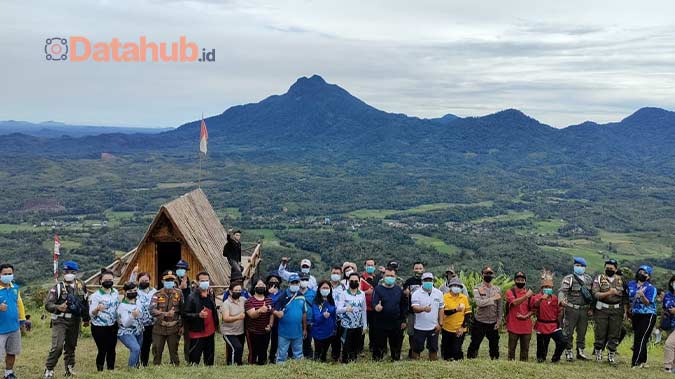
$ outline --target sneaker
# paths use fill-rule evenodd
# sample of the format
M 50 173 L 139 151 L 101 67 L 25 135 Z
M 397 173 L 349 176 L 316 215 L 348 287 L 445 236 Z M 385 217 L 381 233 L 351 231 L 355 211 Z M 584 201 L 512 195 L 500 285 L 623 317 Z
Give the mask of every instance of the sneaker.
M 4 379 L 16 379 L 16 376 L 14 372 L 12 372 L 4 376 Z
M 602 354 L 602 350 L 597 350 L 597 348 L 594 352 L 596 362 L 602 362 L 603 358 Z
M 568 362 L 572 362 L 574 358 L 574 357 L 573 353 L 571 349 L 567 349 L 566 351 L 565 349 L 565 355 L 566 359 Z
M 613 365 L 615 365 L 617 364 L 616 359 L 616 353 L 611 351 L 608 354 L 608 362 Z
M 68 365 L 66 368 L 65 376 L 67 377 L 71 377 L 75 376 L 74 367 L 72 365 Z
M 587 361 L 585 360 L 589 360 L 588 356 L 585 353 L 584 349 L 582 348 L 578 348 L 577 351 L 577 356 L 576 354 L 577 359 Z
M 53 370 L 51 370 L 45 369 L 44 374 L 44 378 L 46 379 L 50 379 L 55 377 L 55 374 Z

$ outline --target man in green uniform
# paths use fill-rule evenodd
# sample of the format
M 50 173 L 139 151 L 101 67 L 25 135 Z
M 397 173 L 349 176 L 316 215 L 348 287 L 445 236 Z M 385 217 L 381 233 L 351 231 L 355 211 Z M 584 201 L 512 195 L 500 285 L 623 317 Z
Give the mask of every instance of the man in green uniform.
M 593 299 L 588 297 L 592 292 L 592 284 L 593 278 L 585 272 L 587 265 L 585 259 L 580 257 L 574 257 L 574 262 L 573 273 L 566 276 L 562 279 L 561 287 L 558 296 L 560 305 L 564 307 L 563 331 L 566 341 L 565 356 L 568 362 L 574 360 L 573 347 L 574 332 L 576 328 L 576 355 L 577 359 L 584 360 L 588 359 L 584 351 L 585 345 L 585 340 L 588 324 L 588 320 L 592 313 L 590 306 Z M 582 293 L 582 287 L 586 288 Z
M 63 280 L 50 289 L 44 308 L 51 313 L 52 335 L 51 348 L 45 364 L 44 378 L 54 378 L 54 369 L 62 353 L 64 354 L 65 373 L 66 377 L 74 376 L 75 356 L 75 351 L 82 321 L 85 327 L 89 325 L 89 315 L 87 307 L 87 292 L 85 284 L 74 276 L 79 270 L 79 265 L 73 261 L 64 261 L 63 266 Z
M 608 362 L 614 366 L 616 363 L 616 350 L 619 343 L 622 325 L 623 321 L 627 318 L 628 298 L 622 277 L 616 274 L 618 267 L 617 260 L 610 259 L 605 262 L 605 272 L 597 277 L 593 282 L 592 289 L 593 296 L 597 299 L 594 312 L 595 328 L 594 354 L 598 362 L 602 361 L 602 351 L 606 344 L 608 351 Z
M 154 365 L 161 365 L 163 352 L 165 344 L 168 346 L 171 364 L 179 366 L 178 348 L 180 337 L 182 333 L 182 326 L 181 311 L 183 304 L 183 295 L 181 290 L 175 287 L 175 282 L 177 278 L 174 271 L 168 270 L 162 274 L 162 282 L 163 288 L 156 292 L 151 299 L 150 308 L 150 313 L 156 320 L 154 325 L 152 335 L 153 345 L 153 361 Z

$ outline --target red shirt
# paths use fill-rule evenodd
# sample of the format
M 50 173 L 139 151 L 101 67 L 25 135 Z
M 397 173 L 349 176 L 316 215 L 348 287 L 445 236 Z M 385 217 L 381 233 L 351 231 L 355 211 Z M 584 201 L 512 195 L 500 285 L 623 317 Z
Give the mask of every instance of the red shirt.
M 372 292 L 368 293 L 365 292 L 367 291 L 374 288 L 371 284 L 366 281 L 366 279 L 374 279 L 374 276 L 371 275 L 365 272 L 363 272 L 360 281 L 360 290 L 364 292 L 365 294 L 366 301 L 367 311 L 372 311 Z
M 516 318 L 517 314 L 526 315 L 531 309 L 531 299 L 527 299 L 517 306 L 511 304 L 517 299 L 524 296 L 528 290 L 524 288 L 520 289 L 515 287 L 506 291 L 507 306 L 509 307 L 508 316 L 506 320 L 507 331 L 514 334 L 532 334 L 532 324 L 531 317 L 523 320 Z M 515 289 L 515 295 L 513 294 Z
M 535 308 L 535 313 L 537 317 L 537 321 L 534 327 L 537 333 L 544 334 L 551 334 L 559 329 L 558 318 L 560 311 L 557 295 L 552 295 L 547 299 L 542 299 L 538 308 Z M 541 293 L 534 296 L 532 300 L 533 307 L 540 298 L 544 297 Z
M 214 334 L 216 330 L 215 329 L 215 324 L 213 318 L 213 313 L 210 308 L 205 308 L 206 312 L 207 312 L 207 316 L 204 320 L 204 329 L 200 332 L 196 332 L 190 331 L 189 334 L 190 339 L 194 339 L 208 337 Z
M 260 308 L 265 304 L 269 309 L 268 313 L 260 314 L 257 319 L 250 318 L 247 313 L 246 320 L 246 329 L 252 333 L 257 334 L 265 334 L 268 332 L 264 329 L 269 325 L 270 318 L 270 314 L 273 306 L 272 301 L 270 297 L 266 297 L 262 300 L 257 299 L 254 295 L 245 302 L 245 311 L 252 309 L 256 309 Z

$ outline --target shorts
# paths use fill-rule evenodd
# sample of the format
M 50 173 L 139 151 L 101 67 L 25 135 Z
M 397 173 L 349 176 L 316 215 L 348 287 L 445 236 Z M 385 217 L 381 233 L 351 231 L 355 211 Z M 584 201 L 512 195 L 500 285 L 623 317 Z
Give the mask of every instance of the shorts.
M 426 331 L 418 330 L 414 330 L 413 343 L 413 351 L 416 353 L 421 353 L 424 349 L 426 343 L 427 350 L 431 353 L 436 353 L 438 350 L 438 333 L 435 332 L 435 330 Z
M 21 334 L 20 330 L 16 330 L 16 331 L 4 334 L 0 334 L 0 357 L 5 357 L 6 354 L 13 355 L 17 355 L 21 353 Z

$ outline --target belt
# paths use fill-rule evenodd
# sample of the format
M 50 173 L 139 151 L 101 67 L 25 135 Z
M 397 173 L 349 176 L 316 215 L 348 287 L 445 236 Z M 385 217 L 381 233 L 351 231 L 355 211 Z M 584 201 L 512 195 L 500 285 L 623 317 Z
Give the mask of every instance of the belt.
M 543 320 L 537 319 L 537 322 L 544 323 L 556 323 L 559 321 L 555 320 Z
M 621 307 L 621 305 L 620 303 L 614 304 L 610 304 L 599 301 L 597 301 L 596 304 L 596 309 L 600 310 L 603 309 L 617 309 Z
M 589 306 L 587 305 L 581 305 L 571 304 L 567 303 L 566 306 L 575 309 L 585 309 Z
M 70 319 L 74 316 L 70 313 L 63 313 L 59 314 L 52 314 L 50 319 L 55 320 L 59 318 Z

